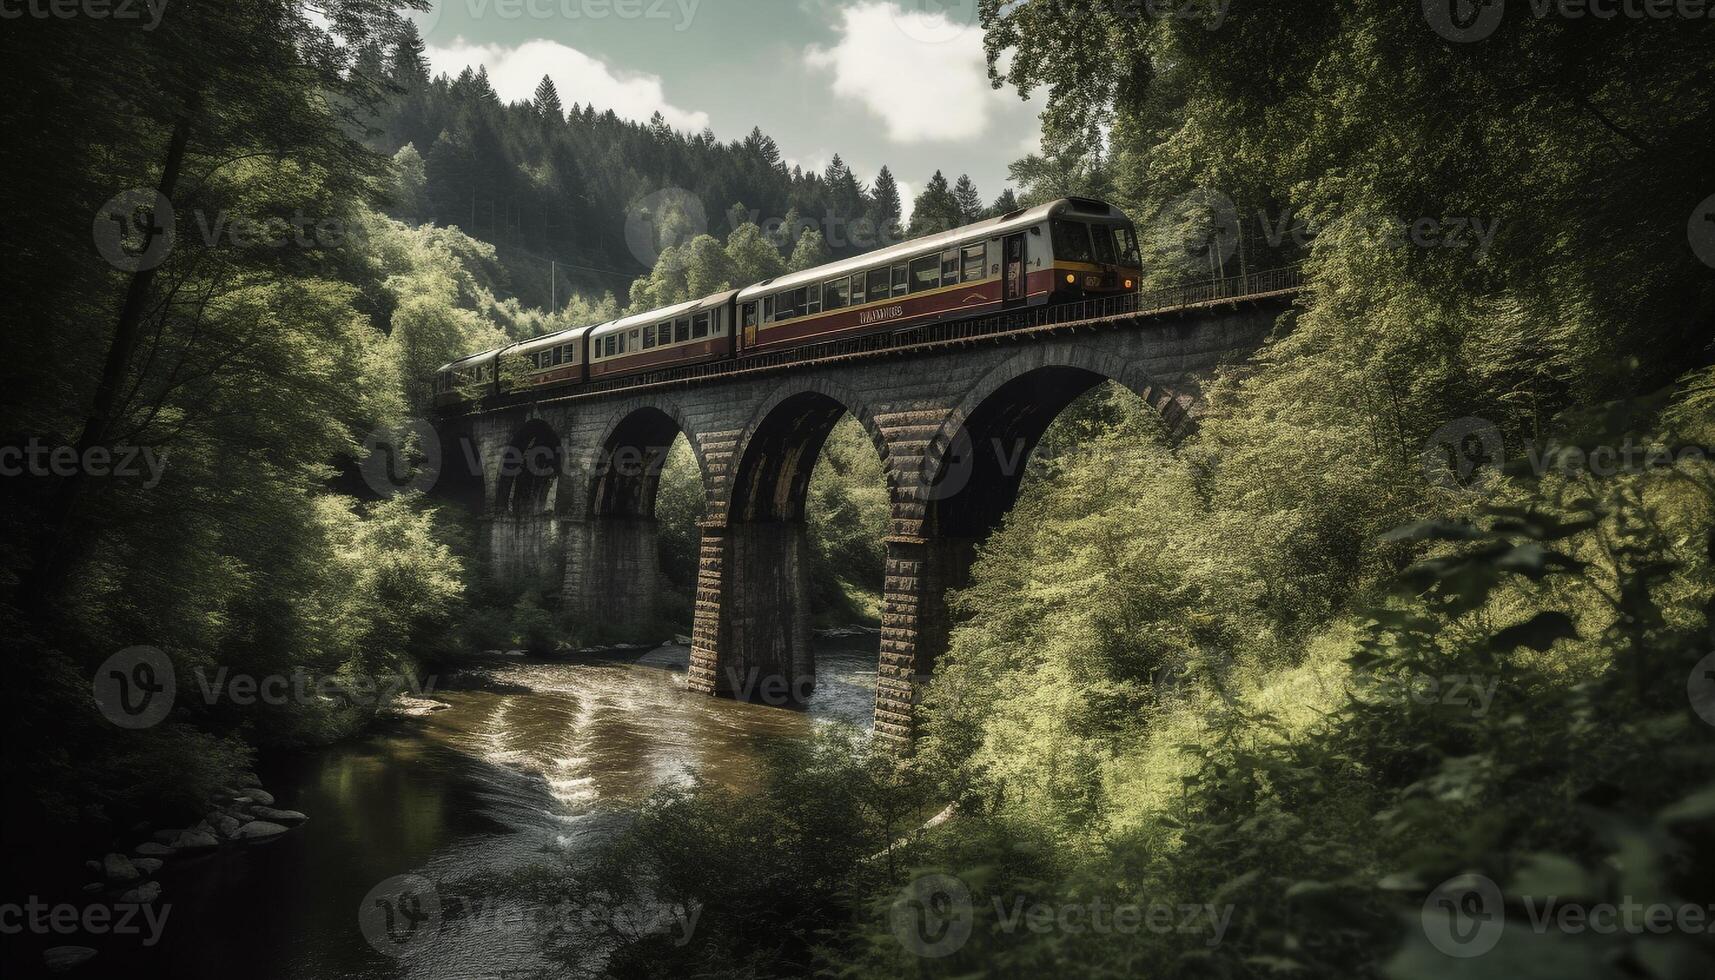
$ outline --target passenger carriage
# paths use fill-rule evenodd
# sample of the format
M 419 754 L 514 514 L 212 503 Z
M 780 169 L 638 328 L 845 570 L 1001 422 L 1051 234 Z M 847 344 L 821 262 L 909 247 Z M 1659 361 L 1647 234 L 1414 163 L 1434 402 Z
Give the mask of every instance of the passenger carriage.
M 448 406 L 493 395 L 567 386 L 883 332 L 901 331 L 929 323 L 1136 290 L 1142 269 L 1134 226 L 1119 210 L 1098 200 L 1067 198 L 712 296 L 543 337 L 461 359 L 440 369 L 434 404 Z

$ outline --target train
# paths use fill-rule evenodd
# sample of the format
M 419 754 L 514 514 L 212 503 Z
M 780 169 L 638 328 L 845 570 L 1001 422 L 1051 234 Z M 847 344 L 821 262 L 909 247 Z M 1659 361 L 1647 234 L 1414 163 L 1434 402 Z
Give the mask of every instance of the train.
M 445 410 L 491 397 L 564 389 L 635 375 L 876 334 L 911 330 L 924 324 L 1135 291 L 1143 272 L 1135 226 L 1118 208 L 1098 200 L 1068 197 L 699 299 L 558 332 L 465 357 L 439 368 L 434 385 L 434 405 Z

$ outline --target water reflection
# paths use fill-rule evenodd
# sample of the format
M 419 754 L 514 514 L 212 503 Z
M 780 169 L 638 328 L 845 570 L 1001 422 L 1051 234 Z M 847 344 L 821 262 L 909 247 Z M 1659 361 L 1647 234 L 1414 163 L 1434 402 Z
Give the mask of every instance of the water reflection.
M 462 671 L 441 679 L 433 696 L 452 707 L 389 732 L 262 768 L 264 781 L 285 805 L 311 814 L 308 824 L 272 842 L 171 863 L 160 874 L 172 915 L 160 946 L 139 955 L 138 967 L 179 977 L 230 978 L 236 969 L 258 977 L 524 977 L 536 963 L 534 943 L 512 908 L 493 908 L 494 897 L 459 894 L 459 883 L 544 860 L 547 852 L 583 849 L 611 834 L 627 807 L 694 768 L 739 790 L 754 780 L 758 748 L 769 739 L 798 737 L 837 718 L 868 727 L 877 672 L 874 637 L 822 641 L 818 646 L 818 687 L 801 712 L 705 697 L 684 690 L 688 650 L 670 646 L 635 657 L 575 662 L 511 662 Z M 358 927 L 358 908 L 378 882 L 411 873 L 437 883 L 453 905 L 482 903 L 483 920 L 500 927 L 456 928 L 395 958 L 375 951 Z

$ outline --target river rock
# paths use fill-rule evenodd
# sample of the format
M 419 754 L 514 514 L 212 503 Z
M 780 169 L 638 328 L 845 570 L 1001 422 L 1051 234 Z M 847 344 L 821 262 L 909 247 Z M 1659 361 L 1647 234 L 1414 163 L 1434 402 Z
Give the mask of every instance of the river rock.
M 271 807 L 259 806 L 253 809 L 254 816 L 260 821 L 268 821 L 280 824 L 293 824 L 307 821 L 307 815 L 299 811 L 287 809 L 276 809 Z
M 108 880 L 114 882 L 131 882 L 139 879 L 141 874 L 126 855 L 117 853 L 108 853 L 103 860 L 103 870 Z
M 184 830 L 171 844 L 178 850 L 196 850 L 214 848 L 219 846 L 219 840 L 212 832 L 195 828 Z
M 92 882 L 82 886 L 82 890 L 86 892 L 98 892 L 102 890 L 106 887 L 104 883 L 100 882 Z
M 205 819 L 215 833 L 221 837 L 232 838 L 241 825 L 240 821 L 234 817 L 220 811 L 213 811 Z
M 175 847 L 151 841 L 139 844 L 134 850 L 136 854 L 150 858 L 157 858 L 169 856 L 175 853 Z
M 98 954 L 95 949 L 83 946 L 54 946 L 43 951 L 43 963 L 50 972 L 60 973 L 72 970 L 94 958 Z
M 164 866 L 164 862 L 160 858 L 148 857 L 141 857 L 133 860 L 133 864 L 142 874 L 152 876 Z
M 676 645 L 688 647 L 692 645 L 692 637 L 681 634 L 675 634 L 671 642 Z
M 155 842 L 167 845 L 171 845 L 176 838 L 183 832 L 181 829 L 163 829 L 155 831 L 152 835 L 152 838 Z
M 152 903 L 158 899 L 162 891 L 162 887 L 159 882 L 151 881 L 125 892 L 119 898 L 120 904 L 147 904 Z
M 384 709 L 384 713 L 397 717 L 422 717 L 451 707 L 448 703 L 405 695 L 399 695 Z
M 241 840 L 254 840 L 274 837 L 288 832 L 288 828 L 279 824 L 261 820 L 254 820 L 243 825 L 234 836 Z
M 245 788 L 256 787 L 260 787 L 261 783 L 257 775 L 253 772 L 248 771 L 240 774 L 237 780 L 239 786 Z
M 99 874 L 104 873 L 104 867 L 102 861 L 92 860 L 85 860 L 85 867 L 92 872 Z
M 259 787 L 254 787 L 245 790 L 244 795 L 248 797 L 252 803 L 267 806 L 273 806 L 276 802 L 275 796 Z

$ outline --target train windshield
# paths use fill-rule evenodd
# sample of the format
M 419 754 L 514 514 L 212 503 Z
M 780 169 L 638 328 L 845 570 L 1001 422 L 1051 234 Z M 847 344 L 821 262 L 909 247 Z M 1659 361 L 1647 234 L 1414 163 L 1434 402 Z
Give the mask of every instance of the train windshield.
M 1113 228 L 1113 233 L 1118 250 L 1120 263 L 1128 266 L 1141 267 L 1141 263 L 1136 236 L 1133 227 L 1129 224 Z
M 1094 261 L 1088 224 L 1066 219 L 1055 219 L 1052 223 L 1052 237 L 1056 257 L 1065 261 L 1090 263 Z

